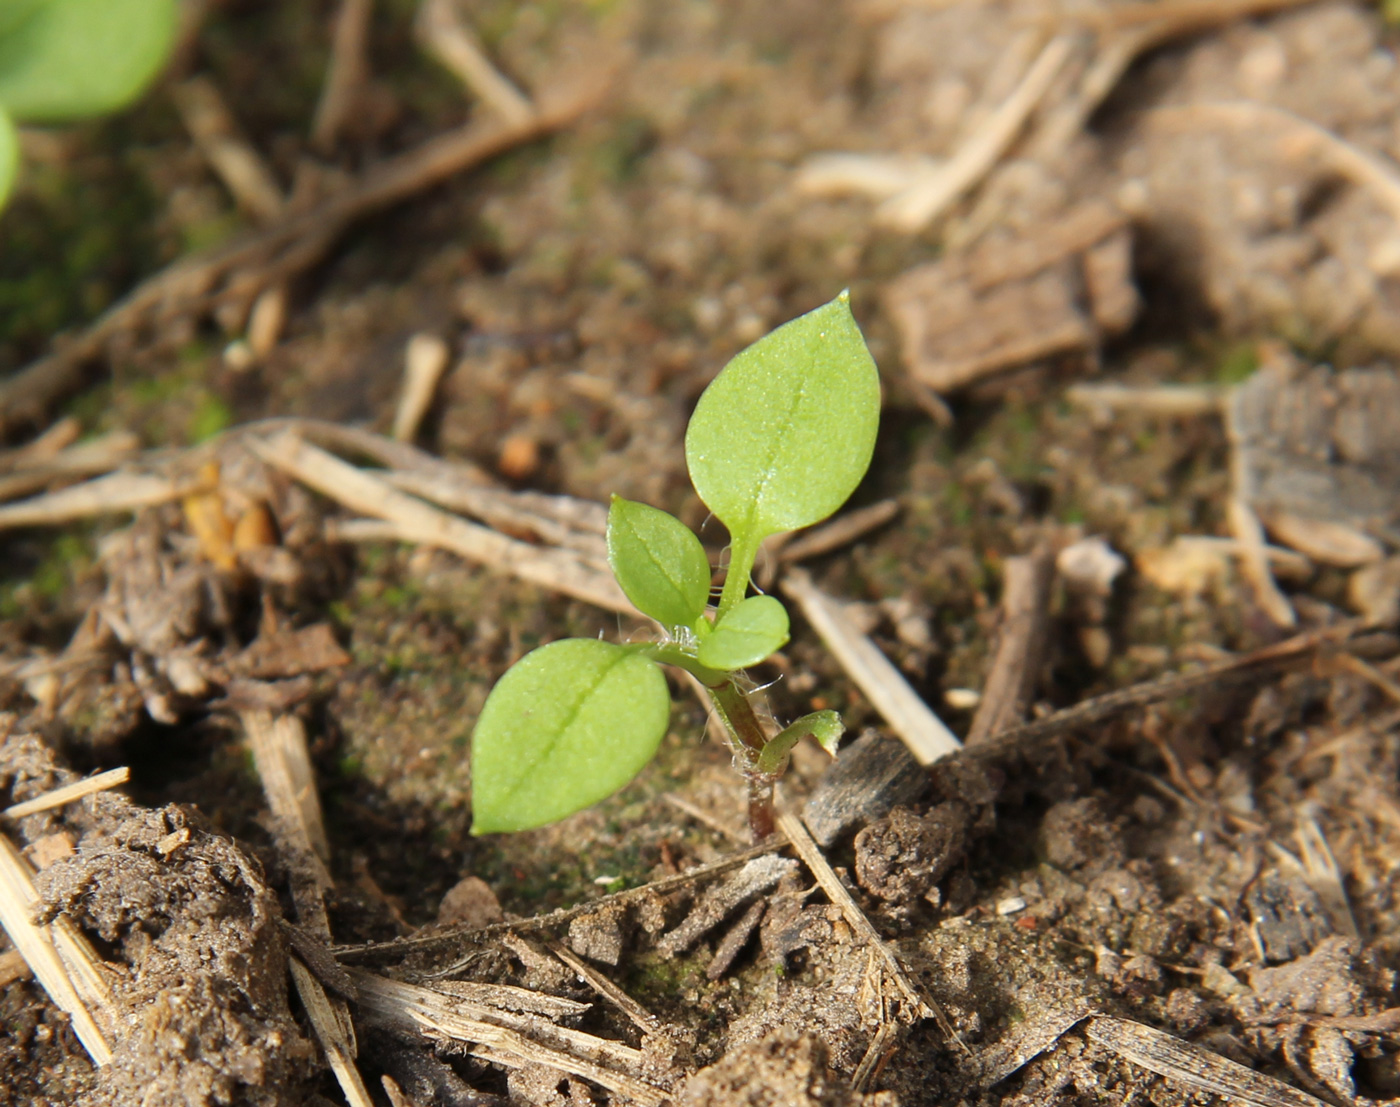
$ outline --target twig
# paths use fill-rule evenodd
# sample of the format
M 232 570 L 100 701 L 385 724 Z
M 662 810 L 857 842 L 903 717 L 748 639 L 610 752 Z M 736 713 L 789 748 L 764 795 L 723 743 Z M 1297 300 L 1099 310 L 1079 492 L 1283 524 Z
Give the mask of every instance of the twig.
M 1084 22 L 1099 29 L 1112 29 L 1145 24 L 1154 24 L 1172 29 L 1170 33 L 1175 35 L 1225 23 L 1250 16 L 1304 6 L 1316 0 L 1149 0 L 1137 4 L 1104 8 L 1092 11 L 1084 17 Z
M 173 87 L 172 92 L 182 120 L 202 155 L 224 184 L 238 205 L 260 222 L 271 223 L 284 212 L 285 202 L 281 187 L 262 158 L 241 134 L 236 122 L 215 85 L 206 77 L 198 76 Z
M 1016 89 L 987 120 L 983 128 L 970 138 L 939 170 L 936 177 L 887 200 L 876 210 L 877 224 L 908 233 L 914 233 L 931 223 L 987 174 L 1010 146 L 1069 58 L 1078 36 L 1071 34 L 1061 34 L 1051 39 L 1042 50 Z
M 552 929 L 612 904 L 624 904 L 647 897 L 660 896 L 739 868 L 754 858 L 776 852 L 786 847 L 786 843 L 777 836 L 763 843 L 676 875 L 542 915 L 475 928 L 462 927 L 422 937 L 413 937 L 387 942 L 341 947 L 334 951 L 340 960 L 350 962 L 399 958 L 412 954 L 445 950 L 460 946 L 465 940 L 486 938 L 528 930 Z
M 839 907 L 846 922 L 884 961 L 894 983 L 910 1005 L 909 1013 L 914 1020 L 933 1017 L 948 1038 L 957 1037 L 937 1001 L 925 1000 L 914 987 L 893 951 L 880 935 L 831 868 L 820 849 L 797 817 L 784 811 L 778 817 L 778 829 L 785 835 L 833 905 Z
M 331 41 L 330 60 L 312 124 L 311 141 L 314 148 L 323 153 L 331 152 L 355 105 L 356 98 L 365 81 L 368 72 L 367 43 L 373 0 L 342 0 L 336 15 Z
M 795 568 L 786 574 L 782 583 L 782 590 L 796 602 L 809 622 L 846 672 L 903 741 L 920 764 L 926 766 L 960 749 L 962 744 L 913 690 L 905 679 L 871 641 L 852 622 L 839 603 L 819 590 L 804 571 Z
M 1309 805 L 1305 805 L 1299 816 L 1296 836 L 1302 855 L 1302 863 L 1306 881 L 1320 899 L 1335 930 L 1346 937 L 1359 941 L 1360 934 L 1346 893 L 1342 874 L 1334 854 Z
M 613 611 L 635 615 L 635 611 L 612 578 L 589 566 L 567 551 L 533 546 L 447 514 L 394 489 L 384 481 L 294 437 L 285 434 L 270 441 L 249 439 L 250 448 L 261 458 L 349 508 L 392 522 L 396 539 L 447 548 L 472 561 Z
M 411 442 L 417 435 L 419 427 L 430 406 L 439 382 L 449 363 L 450 352 L 446 342 L 436 335 L 421 333 L 413 336 L 408 342 L 405 353 L 404 385 L 393 424 L 392 437 L 398 441 Z
M 12 821 L 38 812 L 63 806 L 85 796 L 115 787 L 127 782 L 130 775 L 129 767 L 119 767 L 50 791 L 26 801 L 10 806 L 0 813 Z
M 0 833 L 0 923 L 52 1001 L 69 1016 L 75 1033 L 96 1065 L 103 1066 L 111 1062 L 112 1050 L 89 1005 L 100 1009 L 107 1004 L 95 954 L 74 927 L 60 928 L 58 922 L 40 928 L 30 920 L 40 901 L 29 864 L 6 835 Z
M 9 378 L 0 389 L 0 433 L 26 423 L 39 422 L 53 402 L 82 383 L 86 364 L 99 358 L 109 340 L 151 321 L 159 322 L 206 310 L 231 293 L 219 286 L 241 270 L 246 277 L 232 293 L 250 301 L 260 290 L 316 263 L 350 225 L 513 148 L 567 126 L 599 100 L 605 81 L 595 79 L 589 86 L 541 103 L 540 109 L 522 124 L 473 124 L 440 135 L 411 150 L 383 161 L 309 212 L 287 212 L 275 223 L 222 247 L 181 260 L 148 279 L 105 312 L 80 336 Z
M 1392 648 L 1395 642 L 1386 635 L 1370 635 L 1359 622 L 1349 622 L 1293 636 L 1276 644 L 1193 673 L 1167 675 L 1095 697 L 1035 721 L 1001 731 L 967 754 L 978 758 L 999 759 L 1043 740 L 1073 731 L 1087 729 L 1125 712 L 1194 694 L 1201 691 L 1256 680 L 1268 674 L 1309 661 L 1324 650 L 1359 649 L 1369 636 L 1379 647 Z
M 992 735 L 1023 721 L 1043 661 L 1049 625 L 1050 594 L 1055 572 L 1055 556 L 1047 546 L 1027 556 L 1007 558 L 1005 562 L 1001 621 L 996 648 L 977 712 L 965 740 L 967 747 L 979 746 Z
M 529 120 L 536 110 L 526 96 L 491 64 L 475 34 L 462 18 L 452 0 L 422 0 L 415 27 L 420 44 L 509 124 L 518 125 Z

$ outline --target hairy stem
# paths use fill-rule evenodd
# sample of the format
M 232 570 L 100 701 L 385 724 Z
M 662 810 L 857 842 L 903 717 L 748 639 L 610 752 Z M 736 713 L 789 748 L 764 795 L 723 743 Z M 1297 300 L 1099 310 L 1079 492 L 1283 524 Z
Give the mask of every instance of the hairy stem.
M 767 737 L 747 696 L 731 678 L 718 685 L 706 689 L 729 732 L 736 756 L 748 786 L 750 833 L 757 844 L 774 833 L 775 817 L 773 797 L 774 776 L 761 771 L 758 766 L 760 756 L 767 742 Z

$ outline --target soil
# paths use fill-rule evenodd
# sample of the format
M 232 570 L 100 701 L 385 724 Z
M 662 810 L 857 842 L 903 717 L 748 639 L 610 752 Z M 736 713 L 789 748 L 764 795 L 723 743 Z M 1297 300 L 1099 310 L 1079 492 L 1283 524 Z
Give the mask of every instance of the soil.
M 1400 152 L 1400 68 L 1389 8 L 1337 0 L 1213 24 L 1146 53 L 1057 154 L 1026 142 L 942 221 L 911 233 L 881 225 L 871 195 L 814 195 L 794 183 L 819 153 L 947 157 L 1015 85 L 1006 60 L 1048 10 L 1037 1 L 594 0 L 576 5 L 480 0 L 462 5 L 496 63 L 524 89 L 543 89 L 568 58 L 615 70 L 607 100 L 572 125 L 357 224 L 322 263 L 293 280 L 281 339 L 259 360 L 241 352 L 242 323 L 184 314 L 123 338 L 64 409 L 86 436 L 134 430 L 158 463 L 191 477 L 216 462 L 215 488 L 131 516 L 5 531 L 0 559 L 0 806 L 24 801 L 92 770 L 130 765 L 129 786 L 4 825 L 37 871 L 43 920 L 71 919 L 110 968 L 115 1058 L 99 1071 L 35 979 L 16 971 L 0 990 L 0 1104 L 284 1104 L 343 1100 L 287 974 L 293 953 L 349 1008 L 373 1101 L 388 1104 L 381 1075 L 411 1104 L 629 1102 L 588 1071 L 506 1064 L 361 1004 L 345 967 L 423 986 L 509 985 L 590 1006 L 557 1020 L 635 1051 L 635 1077 L 677 1104 L 1182 1104 L 1220 1093 L 1256 1103 L 1368 1104 L 1400 1098 L 1400 670 L 1396 444 L 1325 419 L 1329 457 L 1307 457 L 1310 480 L 1340 458 L 1365 476 L 1365 513 L 1326 493 L 1286 501 L 1303 532 L 1326 520 L 1369 542 L 1363 561 L 1273 558 L 1295 627 L 1283 627 L 1230 547 L 1176 539 L 1230 534 L 1233 445 L 1220 409 L 1086 408 L 1075 383 L 1223 388 L 1276 379 L 1389 403 L 1400 346 L 1400 241 L 1392 199 L 1297 123 L 1311 121 L 1394 175 Z M 871 765 L 798 746 L 781 792 L 792 811 L 844 773 L 842 816 L 817 833 L 830 866 L 901 963 L 927 1011 L 912 1002 L 852 918 L 786 853 L 684 879 L 745 845 L 745 791 L 684 685 L 658 759 L 618 795 L 553 827 L 509 836 L 470 837 L 471 726 L 493 683 L 526 650 L 564 635 L 624 639 L 646 628 L 425 546 L 333 540 L 340 509 L 263 465 L 231 428 L 275 416 L 305 416 L 388 431 L 410 336 L 427 331 L 447 341 L 453 360 L 417 442 L 508 489 L 643 500 L 679 514 L 718 559 L 726 537 L 687 484 L 682 442 L 688 412 L 728 356 L 845 287 L 881 369 L 886 398 L 875 462 L 852 506 L 896 499 L 897 519 L 806 563 L 941 717 L 964 735 L 994 652 L 1006 558 L 1099 536 L 1127 568 L 1060 572 L 1029 710 L 1039 716 L 1102 693 L 1367 615 L 1369 650 L 1321 650 L 1307 664 L 1143 709 L 1010 753 L 903 770 L 887 725 L 806 625 L 756 676 L 777 718 L 835 708 Z M 167 81 L 121 118 L 26 139 L 26 175 L 0 223 L 0 370 L 18 369 L 164 264 L 251 227 L 179 125 L 169 84 L 208 75 L 284 185 L 304 171 L 336 4 L 211 3 Z M 413 44 L 414 4 L 375 6 L 367 85 L 322 176 L 334 181 L 487 111 Z M 330 850 L 325 901 L 336 961 L 315 934 L 289 932 L 307 876 L 267 812 L 241 721 L 249 711 L 293 712 L 305 722 Z M 933 398 L 919 367 L 941 325 L 910 332 L 922 292 L 961 280 L 966 311 L 991 311 L 973 379 Z M 197 520 L 217 515 L 233 534 L 258 510 L 274 542 L 230 573 Z M 1018 361 L 1028 289 L 1072 324 L 1074 341 Z M 1085 202 L 1116 211 L 1107 239 L 1046 245 Z M 1250 431 L 1271 479 L 1300 472 L 1277 427 Z M 560 943 L 645 1009 L 630 1013 L 551 952 Z M 1151 1033 L 1199 1048 L 1184 1062 Z M 1292 396 L 1293 423 L 1324 403 Z

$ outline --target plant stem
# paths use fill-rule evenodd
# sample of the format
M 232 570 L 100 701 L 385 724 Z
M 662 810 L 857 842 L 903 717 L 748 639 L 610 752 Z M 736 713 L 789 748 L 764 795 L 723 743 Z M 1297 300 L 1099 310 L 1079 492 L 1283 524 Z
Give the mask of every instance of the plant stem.
M 773 798 L 775 776 L 762 772 L 758 767 L 758 759 L 767 742 L 767 737 L 747 696 L 731 678 L 707 690 L 730 734 L 735 753 L 748 786 L 750 832 L 756 844 L 774 833 L 775 817 Z
M 745 598 L 752 570 L 762 541 L 751 535 L 732 536 L 730 561 L 726 574 L 717 613 L 717 622 L 723 619 L 728 612 Z

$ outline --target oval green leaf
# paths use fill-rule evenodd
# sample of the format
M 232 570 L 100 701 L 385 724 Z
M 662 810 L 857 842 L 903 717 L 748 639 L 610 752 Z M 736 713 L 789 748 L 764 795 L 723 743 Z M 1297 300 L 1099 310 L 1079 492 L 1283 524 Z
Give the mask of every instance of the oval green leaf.
M 622 591 L 638 609 L 668 628 L 692 626 L 700 622 L 709 600 L 711 569 L 700 540 L 688 527 L 664 511 L 614 495 L 608 516 L 607 541 L 609 562 Z
M 157 73 L 168 52 L 176 25 L 174 0 L 47 0 L 38 4 L 25 3 L 26 16 L 7 22 L 0 40 L 0 104 L 18 121 L 56 122 L 101 114 L 121 108 L 133 100 Z
M 530 652 L 506 673 L 489 694 L 474 731 L 471 749 L 473 834 L 518 831 L 557 821 L 603 799 L 625 785 L 651 760 L 669 724 L 670 699 L 664 676 L 656 664 L 634 651 L 593 639 L 565 639 Z
M 784 645 L 789 639 L 789 617 L 782 603 L 772 596 L 761 595 L 747 598 L 735 606 L 700 643 L 696 658 L 703 666 L 720 671 L 731 671 L 758 664 Z
M 686 432 L 686 458 L 692 481 L 703 501 L 728 528 L 736 544 L 753 544 L 771 534 L 809 525 L 829 516 L 850 496 L 870 465 L 881 407 L 878 373 L 843 294 L 837 299 L 782 326 L 736 355 L 703 393 Z

